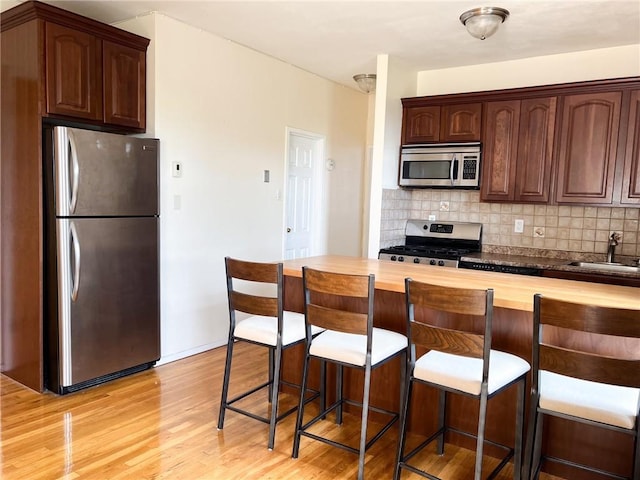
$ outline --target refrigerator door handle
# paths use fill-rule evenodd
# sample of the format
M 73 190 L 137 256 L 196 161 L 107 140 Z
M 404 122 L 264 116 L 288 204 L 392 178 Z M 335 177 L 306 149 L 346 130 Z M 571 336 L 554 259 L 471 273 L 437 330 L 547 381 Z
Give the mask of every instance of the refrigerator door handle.
M 77 149 L 76 144 L 72 130 L 68 130 L 67 133 L 69 144 L 70 153 L 71 171 L 72 176 L 71 181 L 71 192 L 70 209 L 70 213 L 75 213 L 77 203 L 77 199 L 79 178 L 79 167 Z
M 71 299 L 74 303 L 77 300 L 80 281 L 80 264 L 81 260 L 80 249 L 80 245 L 76 228 L 74 223 L 72 221 L 70 224 L 71 242 L 73 253 L 74 267 L 74 271 L 72 279 L 72 284 Z

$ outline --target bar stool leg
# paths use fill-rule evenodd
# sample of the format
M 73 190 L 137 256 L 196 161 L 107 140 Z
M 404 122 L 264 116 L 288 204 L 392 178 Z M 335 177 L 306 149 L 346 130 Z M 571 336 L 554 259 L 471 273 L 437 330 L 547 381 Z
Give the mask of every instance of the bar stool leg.
M 365 369 L 363 400 L 362 411 L 361 429 L 360 446 L 359 459 L 358 476 L 358 480 L 364 480 L 364 468 L 367 430 L 369 403 L 371 375 L 370 359 Z
M 524 407 L 526 391 L 525 390 L 525 378 L 518 382 L 516 416 L 516 423 L 514 453 L 514 480 L 521 480 L 522 460 L 522 448 L 524 429 Z
M 300 431 L 303 423 L 305 403 L 305 393 L 307 388 L 309 361 L 309 348 L 308 345 L 305 355 L 303 370 L 301 392 L 296 422 L 292 458 L 298 458 L 301 435 Z M 324 391 L 323 384 L 319 387 Z
M 268 378 L 269 382 L 268 391 L 268 400 L 270 403 L 273 395 L 274 377 L 274 349 L 269 347 L 269 354 L 268 363 L 269 369 Z
M 403 387 L 405 391 L 404 394 L 404 401 L 401 405 L 400 430 L 399 434 L 398 449 L 396 457 L 396 464 L 394 474 L 394 480 L 399 480 L 401 475 L 401 470 L 400 463 L 404 462 L 404 452 L 406 444 L 406 434 L 411 396 L 413 387 L 413 383 L 411 379 L 411 372 L 408 372 L 408 378 L 405 386 Z
M 320 411 L 323 412 L 326 410 L 326 373 L 327 363 L 324 359 L 320 359 L 320 376 L 319 383 L 320 399 L 319 397 L 320 403 Z M 324 415 L 320 418 L 326 419 L 326 415 Z
M 408 377 L 408 370 L 409 366 L 407 362 L 408 357 L 405 349 L 401 357 L 401 366 L 399 386 L 399 402 L 398 421 L 401 422 L 401 414 L 404 403 L 405 385 L 406 381 Z
M 277 419 L 279 388 L 282 352 L 282 346 L 279 341 L 274 353 L 272 348 L 269 349 L 270 355 L 270 392 L 271 411 L 268 447 L 269 452 L 273 450 L 275 439 L 275 434 Z
M 542 437 L 543 423 L 544 417 L 541 413 L 536 413 L 536 417 L 534 434 L 533 445 L 532 464 L 530 474 L 530 479 L 537 479 L 539 475 L 539 471 L 541 466 L 541 457 Z
M 640 480 L 640 418 L 636 418 L 636 426 L 635 447 L 634 451 L 635 453 L 634 459 L 633 476 L 633 480 Z
M 481 388 L 480 405 L 477 440 L 474 480 L 481 480 L 482 464 L 483 457 L 484 437 L 486 418 L 486 414 L 488 395 L 488 386 L 484 383 Z
M 336 368 L 336 400 L 338 403 L 336 410 L 336 417 L 335 424 L 341 425 L 343 421 L 343 407 L 342 403 L 343 399 L 343 366 L 337 363 Z
M 521 476 L 527 480 L 531 479 L 533 456 L 535 431 L 536 427 L 537 410 L 538 398 L 537 391 L 534 390 L 531 395 L 529 407 L 529 417 L 527 437 Z M 533 379 L 533 383 L 537 380 Z
M 223 384 L 217 429 L 222 431 L 224 424 L 228 394 L 232 356 L 234 343 L 232 334 L 229 335 L 226 356 L 225 368 L 224 375 Z
M 442 432 L 438 435 L 437 446 L 437 455 L 444 455 L 445 426 L 446 415 L 447 393 L 445 390 L 439 390 L 439 397 L 438 424 L 438 431 Z

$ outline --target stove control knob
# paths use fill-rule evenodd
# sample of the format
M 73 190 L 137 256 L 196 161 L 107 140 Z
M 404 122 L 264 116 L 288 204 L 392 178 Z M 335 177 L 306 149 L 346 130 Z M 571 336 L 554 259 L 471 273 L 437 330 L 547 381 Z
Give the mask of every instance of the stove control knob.
M 445 262 L 443 260 L 439 260 L 441 261 L 438 261 L 438 265 L 440 266 L 444 266 L 445 264 Z
M 413 261 L 414 263 L 418 264 L 420 263 L 420 259 L 418 258 L 414 258 Z
M 393 254 L 390 258 L 391 261 L 396 261 L 397 259 L 398 258 L 394 255 Z
M 399 263 L 400 262 L 404 262 L 404 257 L 400 256 L 398 258 Z
M 436 260 L 431 259 L 429 263 L 431 264 L 429 265 L 436 265 Z

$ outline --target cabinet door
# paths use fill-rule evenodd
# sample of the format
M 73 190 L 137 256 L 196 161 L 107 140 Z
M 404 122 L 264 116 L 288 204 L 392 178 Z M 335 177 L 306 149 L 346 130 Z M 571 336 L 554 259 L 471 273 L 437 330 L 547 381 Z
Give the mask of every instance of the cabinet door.
M 408 107 L 404 109 L 403 118 L 403 144 L 436 142 L 439 141 L 440 127 L 440 106 L 428 106 L 426 107 Z
M 99 74 L 101 58 L 100 40 L 89 34 L 81 32 L 55 24 L 46 22 L 46 73 L 47 113 L 52 114 L 57 114 L 92 120 L 102 120 L 102 80 Z
M 440 141 L 445 142 L 468 141 L 480 141 L 482 104 L 480 103 L 473 104 L 450 105 L 442 106 L 441 116 L 442 116 L 441 122 Z
M 485 201 L 513 201 L 516 175 L 516 154 L 517 150 L 520 112 L 520 100 L 489 102 L 485 105 L 482 163 L 481 199 Z
M 558 154 L 558 169 L 556 199 L 558 203 L 611 204 L 613 187 L 622 92 L 606 92 L 600 93 L 565 96 L 563 102 L 560 144 Z
M 520 122 L 518 140 L 516 178 L 514 200 L 522 202 L 533 202 L 548 203 L 551 179 L 554 132 L 557 99 L 553 97 L 547 98 L 522 100 L 520 110 Z
M 110 42 L 104 40 L 103 44 L 104 100 L 104 119 L 105 123 L 144 129 L 146 116 L 146 56 L 145 52 Z
M 640 204 L 640 90 L 632 91 L 629 112 L 629 119 L 626 148 L 625 153 L 624 176 L 621 202 L 627 204 Z

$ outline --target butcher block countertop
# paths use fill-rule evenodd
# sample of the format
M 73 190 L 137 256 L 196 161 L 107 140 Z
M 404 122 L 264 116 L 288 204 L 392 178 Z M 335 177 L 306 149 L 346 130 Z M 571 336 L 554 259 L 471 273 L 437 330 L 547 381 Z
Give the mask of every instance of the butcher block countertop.
M 640 308 L 640 288 L 539 277 L 422 265 L 407 264 L 357 257 L 326 255 L 284 261 L 284 275 L 301 277 L 302 266 L 341 273 L 360 274 L 375 273 L 377 289 L 404 293 L 404 278 L 409 277 L 415 280 L 446 286 L 473 288 L 494 288 L 494 306 L 524 311 L 533 311 L 533 296 L 537 293 L 579 303 L 586 303 L 623 308 Z

